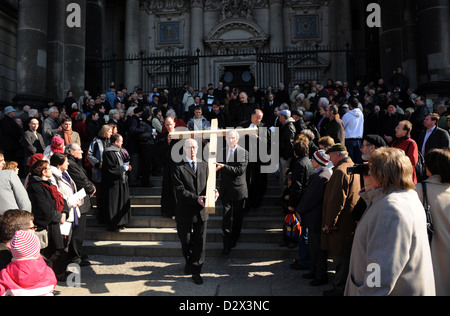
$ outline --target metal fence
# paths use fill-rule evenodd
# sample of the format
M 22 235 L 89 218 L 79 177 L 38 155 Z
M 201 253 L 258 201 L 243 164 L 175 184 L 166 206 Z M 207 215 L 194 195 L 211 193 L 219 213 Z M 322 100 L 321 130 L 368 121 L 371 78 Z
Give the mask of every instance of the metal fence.
M 123 68 L 126 63 L 132 61 L 140 64 L 140 86 L 144 94 L 149 94 L 154 86 L 167 89 L 174 96 L 186 81 L 198 89 L 207 83 L 200 82 L 200 67 L 210 67 L 214 61 L 223 60 L 233 63 L 240 60 L 253 65 L 248 69 L 254 79 L 251 83 L 263 88 L 283 82 L 288 89 L 292 89 L 295 84 L 313 80 L 324 81 L 332 61 L 340 60 L 345 62 L 345 76 L 351 85 L 358 79 L 364 82 L 370 79 L 375 80 L 380 68 L 378 59 L 368 50 L 353 51 L 349 45 L 340 48 L 332 47 L 324 47 L 317 45 L 311 48 L 289 49 L 274 52 L 255 48 L 236 49 L 230 48 L 219 49 L 203 52 L 199 50 L 192 52 L 185 51 L 176 53 L 154 53 L 150 54 L 140 53 L 129 56 L 123 59 L 109 58 L 99 61 L 86 61 L 86 87 L 94 94 L 98 94 L 105 90 L 111 81 L 121 82 L 118 69 Z M 213 82 L 221 81 L 223 75 L 224 68 Z

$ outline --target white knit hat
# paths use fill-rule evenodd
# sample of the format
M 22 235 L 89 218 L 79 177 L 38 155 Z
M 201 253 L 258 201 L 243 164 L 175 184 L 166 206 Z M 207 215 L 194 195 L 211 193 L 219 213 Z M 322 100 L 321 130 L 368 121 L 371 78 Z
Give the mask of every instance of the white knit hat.
M 11 250 L 13 257 L 17 259 L 20 258 L 35 258 L 39 257 L 40 253 L 40 244 L 38 236 L 34 232 L 22 231 L 17 231 L 11 241 Z

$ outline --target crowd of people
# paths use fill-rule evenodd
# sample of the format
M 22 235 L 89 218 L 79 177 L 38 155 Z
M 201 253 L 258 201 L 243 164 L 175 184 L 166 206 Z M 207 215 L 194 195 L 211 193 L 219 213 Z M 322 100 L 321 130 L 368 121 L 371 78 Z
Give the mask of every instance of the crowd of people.
M 220 129 L 243 127 L 268 127 L 272 131 L 258 136 L 270 149 L 275 143 L 279 146 L 278 177 L 283 196 L 281 200 L 282 213 L 296 219 L 301 225 L 301 234 L 297 236 L 285 225 L 281 246 L 298 247 L 300 258 L 290 265 L 292 269 L 309 270 L 303 277 L 311 280 L 310 286 L 328 284 L 327 258 L 332 256 L 336 272 L 332 289 L 323 295 L 394 294 L 450 295 L 450 273 L 446 264 L 449 254 L 450 159 L 450 110 L 448 101 L 432 103 L 405 85 L 405 78 L 400 69 L 389 86 L 383 79 L 365 85 L 358 81 L 351 87 L 345 82 L 328 80 L 327 84 L 304 82 L 290 91 L 281 82 L 276 90 L 269 86 L 263 91 L 257 87 L 250 91 L 210 84 L 197 90 L 187 83 L 174 93 L 156 88 L 147 96 L 139 90 L 116 89 L 114 83 L 98 96 L 91 97 L 87 90 L 77 100 L 70 91 L 62 104 L 51 103 L 42 112 L 26 105 L 18 116 L 15 107 L 7 106 L 0 121 L 0 233 L 3 246 L 0 250 L 0 268 L 5 269 L 14 256 L 13 243 L 17 231 L 36 231 L 40 237 L 42 255 L 59 280 L 65 279 L 67 263 L 90 264 L 82 252 L 87 213 L 91 210 L 91 198 L 95 195 L 97 219 L 111 231 L 120 231 L 131 222 L 129 186 L 150 187 L 152 176 L 163 176 L 161 215 L 181 217 L 180 202 L 185 191 L 176 175 L 181 172 L 171 157 L 172 149 L 179 140 L 170 137 L 177 126 L 192 130 L 208 130 L 216 118 Z M 242 148 L 237 145 L 239 134 L 226 136 L 228 150 L 217 167 L 223 181 L 228 182 L 220 191 L 224 205 L 224 255 L 228 255 L 239 239 L 244 212 L 260 206 L 267 184 L 267 176 L 261 172 L 262 160 L 248 161 L 248 153 L 254 151 L 246 135 Z M 426 231 L 426 222 L 423 201 L 425 182 L 428 187 L 429 202 L 435 230 L 430 252 Z M 194 281 L 201 285 L 200 270 L 205 255 L 199 247 L 195 264 L 187 258 L 186 271 L 196 270 Z M 372 262 L 381 266 L 381 285 L 369 286 L 367 268 Z M 190 252 L 186 243 L 187 226 L 177 225 L 184 252 Z M 31 211 L 33 225 L 19 216 L 15 210 Z M 209 142 L 204 139 L 184 150 L 203 148 Z M 187 153 L 190 168 L 195 172 L 199 169 Z M 15 215 L 26 224 L 11 224 Z M 245 157 L 244 163 L 235 161 L 239 155 Z M 204 201 L 201 195 L 197 200 L 201 206 Z M 279 134 L 273 134 L 273 128 L 279 128 Z M 4 284 L 0 273 L 0 291 Z M 201 213 L 200 221 L 208 220 Z M 416 256 L 409 259 L 407 252 Z

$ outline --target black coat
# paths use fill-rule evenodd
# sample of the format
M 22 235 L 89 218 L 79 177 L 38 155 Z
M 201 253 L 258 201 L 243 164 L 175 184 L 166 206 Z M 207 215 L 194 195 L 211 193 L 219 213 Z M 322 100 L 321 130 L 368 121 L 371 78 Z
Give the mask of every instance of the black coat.
M 288 205 L 294 208 L 298 205 L 307 188 L 307 184 L 310 176 L 314 173 L 313 167 L 309 157 L 298 158 L 293 168 L 291 179 L 292 182 L 291 187 L 290 197 Z
M 198 202 L 198 196 L 206 196 L 206 190 L 208 174 L 208 163 L 201 161 L 197 162 L 197 172 L 195 173 L 188 162 L 182 161 L 174 165 L 172 176 L 172 181 L 176 196 L 177 201 L 176 210 L 176 219 L 177 223 L 191 223 L 196 222 L 200 219 L 204 222 L 208 220 L 208 216 L 205 210 Z
M 34 224 L 38 227 L 38 231 L 48 230 L 49 238 L 49 246 L 55 249 L 64 249 L 64 240 L 60 230 L 59 224 L 63 215 L 57 211 L 55 200 L 50 192 L 42 183 L 45 183 L 51 186 L 50 181 L 44 181 L 40 178 L 35 176 L 30 176 L 27 190 L 32 206 L 32 212 L 34 215 Z M 68 213 L 69 211 L 66 201 L 65 203 L 63 213 Z
M 71 155 L 68 155 L 68 159 L 69 163 L 68 172 L 70 176 L 76 185 L 78 190 L 85 189 L 86 193 L 86 197 L 84 199 L 84 203 L 79 208 L 81 213 L 84 214 L 88 213 L 91 209 L 90 195 L 92 195 L 95 191 L 95 187 L 93 183 L 89 179 L 85 170 L 82 165 L 82 160 L 78 159 Z
M 239 201 L 244 199 L 248 197 L 248 193 L 246 177 L 246 170 L 248 165 L 249 157 L 249 153 L 243 148 L 238 146 L 234 153 L 234 157 L 228 163 L 224 162 L 225 164 L 224 168 L 221 169 L 221 176 L 220 195 L 222 198 L 222 200 L 233 201 Z M 224 150 L 223 158 L 226 162 L 228 148 Z
M 301 217 L 301 224 L 305 227 L 311 229 L 317 230 L 321 230 L 322 222 L 323 203 L 326 186 L 331 176 L 330 170 L 325 166 L 319 173 L 314 173 L 309 179 L 306 188 L 306 190 L 298 205 L 296 209 L 297 213 L 299 213 Z

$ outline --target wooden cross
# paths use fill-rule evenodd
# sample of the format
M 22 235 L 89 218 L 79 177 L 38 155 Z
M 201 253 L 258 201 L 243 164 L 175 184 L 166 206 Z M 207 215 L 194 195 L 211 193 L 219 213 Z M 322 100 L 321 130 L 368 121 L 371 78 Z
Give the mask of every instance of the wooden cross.
M 209 154 L 208 161 L 209 172 L 207 182 L 206 194 L 205 209 L 207 214 L 215 214 L 215 200 L 216 178 L 216 171 L 217 151 L 218 137 L 225 137 L 229 131 L 235 130 L 241 135 L 258 135 L 258 128 L 238 129 L 230 129 L 218 130 L 218 120 L 214 118 L 211 122 L 211 130 L 201 130 L 178 132 L 170 133 L 171 138 L 174 139 L 191 138 L 194 134 L 194 138 L 197 137 L 207 138 L 209 136 L 210 141 L 209 144 Z

